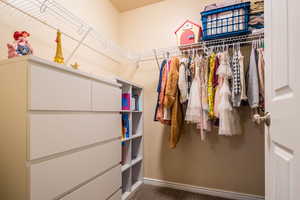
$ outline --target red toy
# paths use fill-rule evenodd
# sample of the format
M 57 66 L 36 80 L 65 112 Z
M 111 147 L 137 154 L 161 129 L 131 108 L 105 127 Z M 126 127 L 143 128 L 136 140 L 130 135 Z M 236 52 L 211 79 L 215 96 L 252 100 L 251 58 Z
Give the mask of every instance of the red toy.
M 189 20 L 186 20 L 175 32 L 175 33 L 177 37 L 177 41 L 178 45 L 184 45 L 191 44 L 199 42 L 202 37 L 202 30 L 201 26 Z

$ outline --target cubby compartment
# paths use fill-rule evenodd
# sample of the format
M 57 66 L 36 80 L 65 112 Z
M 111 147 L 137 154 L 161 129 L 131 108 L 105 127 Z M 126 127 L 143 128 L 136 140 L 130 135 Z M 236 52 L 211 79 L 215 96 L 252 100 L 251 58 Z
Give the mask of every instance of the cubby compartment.
M 132 123 L 131 125 L 132 118 L 132 114 L 129 112 L 123 112 L 122 115 L 122 140 L 125 141 L 129 139 L 132 135 Z
M 136 164 L 132 166 L 132 191 L 133 191 L 141 185 L 143 181 L 142 182 L 143 171 L 142 162 L 140 162 L 136 163 Z
M 122 144 L 122 162 L 121 160 L 122 170 L 124 169 L 122 168 L 128 168 L 130 166 L 131 162 L 131 141 L 129 140 L 127 141 L 123 141 Z
M 133 162 L 138 159 L 141 159 L 142 157 L 142 137 L 136 137 L 138 138 L 134 138 L 132 141 L 132 152 L 131 157 L 132 155 L 132 160 Z
M 142 131 L 143 127 L 142 125 L 143 123 L 142 112 L 133 112 L 132 115 L 132 136 L 141 135 L 143 130 Z
M 122 85 L 122 109 L 123 111 L 127 111 L 131 110 L 131 102 L 132 90 L 132 86 L 126 83 L 121 83 Z
M 142 111 L 142 89 L 134 86 L 132 87 L 131 104 L 131 110 L 134 111 Z
M 122 194 L 127 196 L 130 193 L 131 189 L 132 177 L 131 173 L 131 169 L 129 167 L 127 170 L 122 173 Z

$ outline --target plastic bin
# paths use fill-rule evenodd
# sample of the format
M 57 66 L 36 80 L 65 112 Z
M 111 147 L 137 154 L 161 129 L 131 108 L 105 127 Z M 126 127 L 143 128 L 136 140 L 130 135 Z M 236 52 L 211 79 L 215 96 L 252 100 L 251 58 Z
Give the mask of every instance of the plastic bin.
M 201 12 L 203 29 L 203 40 L 207 40 L 216 39 L 233 36 L 245 34 L 249 33 L 249 25 L 248 27 L 250 8 L 250 2 L 241 3 L 221 8 L 219 8 L 207 11 Z

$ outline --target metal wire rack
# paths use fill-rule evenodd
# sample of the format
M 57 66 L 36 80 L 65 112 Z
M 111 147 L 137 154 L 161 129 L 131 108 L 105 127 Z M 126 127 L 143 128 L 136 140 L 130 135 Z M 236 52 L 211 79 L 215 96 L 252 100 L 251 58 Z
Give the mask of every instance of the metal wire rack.
M 167 55 L 173 56 L 175 55 L 179 55 L 186 51 L 189 51 L 193 49 L 200 49 L 204 50 L 208 48 L 212 48 L 224 46 L 230 47 L 236 44 L 240 44 L 240 45 L 252 43 L 253 41 L 262 42 L 263 42 L 264 38 L 264 34 L 263 29 L 261 32 L 253 34 L 244 35 L 238 36 L 219 39 L 216 39 L 207 41 L 203 41 L 196 43 L 188 45 L 174 46 L 166 48 L 162 48 L 154 49 L 151 51 L 146 51 L 142 53 L 141 57 L 140 62 L 153 60 L 156 59 L 162 59 L 167 57 Z
M 63 35 L 78 43 L 77 44 L 74 49 L 66 60 L 66 65 L 81 46 L 83 46 L 119 64 L 124 60 L 138 63 L 140 62 L 163 58 L 167 55 L 177 55 L 184 51 L 197 48 L 199 49 L 221 45 L 232 45 L 236 43 L 244 44 L 252 42 L 254 40 L 260 40 L 264 38 L 264 34 L 260 33 L 249 35 L 238 36 L 201 42 L 190 45 L 176 46 L 165 48 L 154 49 L 150 51 L 143 51 L 138 54 L 123 49 L 111 40 L 106 39 L 103 35 L 87 23 L 54 0 L 0 0 L 0 15 L 18 15 L 29 20 L 34 20 L 54 30 L 60 29 Z
M 66 64 L 72 58 L 80 46 L 84 46 L 93 51 L 103 56 L 108 58 L 117 63 L 121 63 L 123 59 L 132 60 L 138 59 L 139 56 L 123 49 L 111 40 L 104 38 L 101 33 L 97 32 L 94 28 L 77 16 L 75 15 L 63 6 L 54 0 L 0 0 L 0 15 L 20 15 L 20 17 L 25 17 L 30 20 L 35 20 L 50 28 L 54 30 L 60 29 L 63 35 L 78 43 L 75 48 L 70 55 L 66 60 Z

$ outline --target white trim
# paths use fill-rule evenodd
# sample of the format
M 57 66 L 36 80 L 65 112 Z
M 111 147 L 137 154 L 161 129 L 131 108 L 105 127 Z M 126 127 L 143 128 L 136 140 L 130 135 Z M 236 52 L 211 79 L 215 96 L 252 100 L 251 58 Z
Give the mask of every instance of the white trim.
M 154 179 L 148 178 L 144 178 L 144 184 L 170 188 L 175 189 L 191 192 L 201 194 L 208 195 L 236 200 L 263 200 L 266 199 L 262 196 L 248 194 L 240 193 L 229 191 L 201 187 L 190 185 L 172 182 Z

